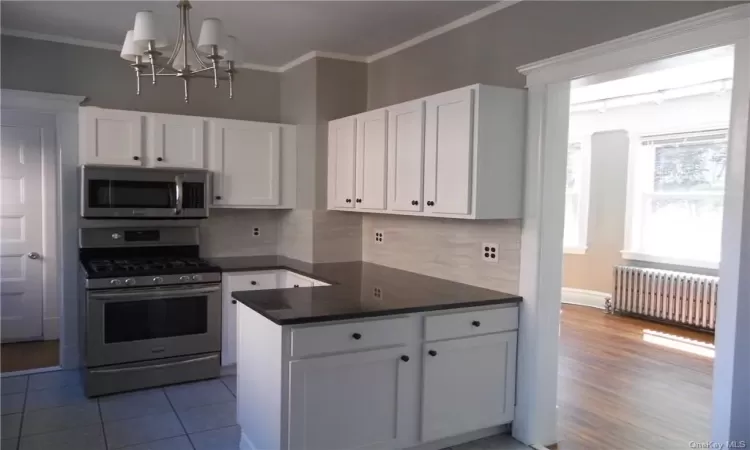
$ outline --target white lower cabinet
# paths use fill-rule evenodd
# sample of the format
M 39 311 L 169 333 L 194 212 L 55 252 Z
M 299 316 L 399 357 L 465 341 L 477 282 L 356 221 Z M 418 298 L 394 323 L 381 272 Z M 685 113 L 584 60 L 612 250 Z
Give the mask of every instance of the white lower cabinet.
M 423 363 L 421 436 L 422 441 L 432 441 L 512 421 L 514 414 L 514 404 L 517 332 L 504 333 L 450 340 L 424 344 Z
M 407 390 L 414 388 L 408 384 L 407 370 L 415 370 L 416 364 L 403 347 L 398 347 L 292 361 L 289 364 L 289 449 L 304 450 L 392 449 L 399 447 L 404 427 L 402 411 L 406 410 Z
M 293 450 L 405 449 L 428 443 L 440 448 L 476 438 L 469 434 L 512 422 L 514 417 L 517 329 L 508 330 L 506 324 L 517 324 L 518 306 L 513 305 L 491 308 L 458 308 L 454 312 L 416 313 L 392 317 L 329 322 L 324 324 L 279 326 L 249 308 L 241 307 L 238 324 L 243 334 L 239 342 L 238 387 L 238 423 L 242 429 L 242 449 Z M 433 317 L 441 317 L 440 324 L 451 324 L 452 339 L 425 341 L 424 324 Z M 488 325 L 486 334 L 475 335 L 476 321 Z M 466 331 L 461 336 L 461 325 L 469 319 Z

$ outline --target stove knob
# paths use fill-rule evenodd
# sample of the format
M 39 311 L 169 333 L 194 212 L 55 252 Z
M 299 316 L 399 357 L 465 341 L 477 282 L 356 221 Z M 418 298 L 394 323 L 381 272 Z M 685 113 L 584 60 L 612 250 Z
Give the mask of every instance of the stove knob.
M 136 280 L 132 278 L 128 278 L 124 281 L 126 285 L 131 286 L 136 284 Z
M 152 280 L 154 284 L 159 284 L 163 282 L 163 278 L 159 276 L 157 276 L 152 279 Z
M 114 233 L 110 236 L 115 240 L 118 240 L 123 236 L 119 233 Z
M 199 275 L 192 275 L 191 279 L 193 280 L 191 281 L 199 281 L 201 280 L 201 276 Z
M 112 279 L 111 281 L 110 279 L 110 284 L 114 286 L 118 286 L 122 285 L 122 281 L 118 279 Z
M 179 279 L 180 282 L 187 282 L 191 281 L 191 280 L 190 276 L 184 275 L 182 276 L 180 276 Z

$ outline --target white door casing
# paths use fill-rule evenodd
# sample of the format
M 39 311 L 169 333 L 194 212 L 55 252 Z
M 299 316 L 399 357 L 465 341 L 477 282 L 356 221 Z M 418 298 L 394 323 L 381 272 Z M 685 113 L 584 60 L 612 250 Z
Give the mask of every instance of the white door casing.
M 383 109 L 362 114 L 357 116 L 356 135 L 356 209 L 384 210 L 386 206 L 387 134 L 387 111 Z
M 223 206 L 275 206 L 280 204 L 280 140 L 281 126 L 276 124 L 254 123 L 240 121 L 212 119 L 213 135 L 214 203 Z
M 204 130 L 205 122 L 203 118 L 199 117 L 180 116 L 163 114 L 152 114 L 150 120 L 152 135 L 150 159 L 147 163 L 153 167 L 188 168 L 200 169 L 204 168 Z
M 424 207 L 426 212 L 465 215 L 471 214 L 473 159 L 473 133 L 474 89 L 461 89 L 432 96 L 426 100 L 425 137 L 425 182 L 424 196 L 425 202 L 435 202 Z
M 354 117 L 350 117 L 330 122 L 328 131 L 329 171 L 331 181 L 330 186 L 329 201 L 335 206 L 341 208 L 355 208 L 355 191 L 356 151 L 356 121 Z
M 43 202 L 43 154 L 54 155 L 55 122 L 53 116 L 13 111 L 2 111 L 2 121 L 0 167 L 0 296 L 2 303 L 2 342 L 10 342 L 43 338 L 44 289 L 43 270 L 44 259 Z
M 140 166 L 144 164 L 143 151 L 143 125 L 145 114 L 135 111 L 122 111 L 89 107 L 80 109 L 80 121 L 82 145 L 81 159 L 82 163 L 89 164 Z
M 289 362 L 289 448 L 297 450 L 367 450 L 401 448 L 399 444 L 405 431 L 405 416 L 402 412 L 407 410 L 409 379 L 406 371 L 415 369 L 415 363 L 400 359 L 407 354 L 404 347 L 383 349 L 298 360 Z
M 388 209 L 399 211 L 422 211 L 423 207 L 424 147 L 424 101 L 419 100 L 394 106 L 387 108 L 388 114 Z

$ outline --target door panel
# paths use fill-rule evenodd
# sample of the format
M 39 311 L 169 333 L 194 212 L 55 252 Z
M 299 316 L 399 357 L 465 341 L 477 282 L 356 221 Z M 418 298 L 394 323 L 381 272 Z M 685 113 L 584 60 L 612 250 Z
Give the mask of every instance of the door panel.
M 249 123 L 240 121 L 214 120 L 214 161 L 215 195 L 214 204 L 221 206 L 269 206 L 280 205 L 280 126 L 273 124 Z
M 467 215 L 471 212 L 472 172 L 473 92 L 470 88 L 433 96 L 426 101 L 425 152 L 425 202 L 432 202 L 424 208 L 426 212 Z
M 82 154 L 82 163 L 91 164 L 137 166 L 143 165 L 143 149 L 142 132 L 143 114 L 135 111 L 124 111 L 95 108 L 82 108 L 80 119 L 84 132 L 81 137 L 84 148 Z
M 386 206 L 386 171 L 387 149 L 387 115 L 385 110 L 380 110 L 367 113 L 357 116 L 356 170 L 356 208 L 361 209 L 384 210 Z
M 404 354 L 404 348 L 386 349 L 315 358 L 290 362 L 289 448 L 300 450 L 388 449 L 401 448 L 400 441 L 404 432 L 408 380 L 407 371 L 415 370 L 414 362 L 405 362 L 400 359 Z
M 330 123 L 328 136 L 329 144 L 329 178 L 331 185 L 331 191 L 329 195 L 329 201 L 335 208 L 355 208 L 355 161 L 356 157 L 355 146 L 355 132 L 356 122 L 354 118 L 344 118 Z
M 152 150 L 154 151 L 148 164 L 157 167 L 193 168 L 202 169 L 204 165 L 204 119 L 197 117 L 156 114 L 152 116 L 153 134 Z
M 388 108 L 388 209 L 398 211 L 422 211 L 422 203 L 424 163 L 424 102 L 420 100 Z
M 43 254 L 42 153 L 45 146 L 51 153 L 54 148 L 54 123 L 44 123 L 33 119 L 36 115 L 2 111 L 0 169 L 0 295 L 2 318 L 2 342 L 43 338 Z M 40 256 L 33 260 L 28 256 L 33 251 Z
M 496 334 L 424 344 L 423 361 L 423 383 L 421 441 L 431 441 L 488 427 L 507 423 L 513 420 L 515 399 L 516 341 L 516 332 Z M 435 352 L 433 357 L 429 352 Z

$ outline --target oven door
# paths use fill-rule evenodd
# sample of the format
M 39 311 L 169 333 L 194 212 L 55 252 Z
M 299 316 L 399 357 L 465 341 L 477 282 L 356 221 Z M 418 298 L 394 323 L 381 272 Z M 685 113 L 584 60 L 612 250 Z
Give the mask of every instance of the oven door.
M 208 216 L 207 200 L 210 175 L 207 171 L 189 171 L 89 166 L 83 166 L 81 170 L 81 215 L 85 218 L 204 218 Z
M 86 365 L 91 367 L 221 351 L 221 284 L 203 284 L 187 286 L 169 286 L 150 288 L 120 289 L 88 292 L 86 304 Z

